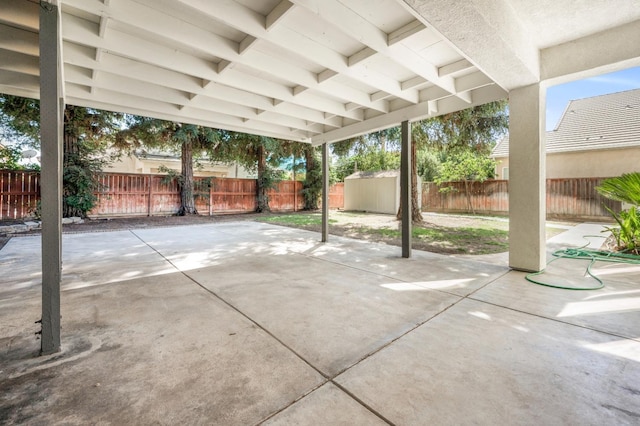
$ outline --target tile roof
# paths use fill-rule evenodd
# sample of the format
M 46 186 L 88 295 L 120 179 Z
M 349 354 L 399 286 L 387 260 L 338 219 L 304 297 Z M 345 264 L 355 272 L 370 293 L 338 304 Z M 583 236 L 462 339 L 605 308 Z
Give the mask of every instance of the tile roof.
M 553 131 L 546 132 L 546 153 L 552 153 L 613 149 L 633 147 L 640 147 L 640 89 L 626 91 L 570 101 L 557 126 Z M 509 155 L 509 139 L 507 134 L 496 146 L 492 152 L 491 157 L 505 157 Z

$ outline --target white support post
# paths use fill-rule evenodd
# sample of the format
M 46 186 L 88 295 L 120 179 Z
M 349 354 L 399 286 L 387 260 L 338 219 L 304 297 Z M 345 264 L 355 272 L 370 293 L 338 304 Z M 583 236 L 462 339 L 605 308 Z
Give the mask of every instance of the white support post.
M 411 245 L 412 224 L 411 187 L 411 125 L 409 121 L 403 121 L 401 124 L 401 157 L 400 180 L 400 192 L 401 190 L 400 202 L 402 210 L 401 220 L 402 234 L 402 258 L 411 258 L 412 244 Z
M 62 193 L 62 113 L 64 106 L 62 91 L 60 55 L 60 14 L 58 5 L 42 2 L 40 9 L 40 28 L 39 32 L 40 54 L 40 122 L 42 161 L 41 182 L 42 228 L 42 321 L 41 354 L 45 355 L 58 352 L 61 346 L 60 331 L 60 292 L 62 249 L 61 245 Z
M 329 157 L 328 153 L 329 145 L 327 142 L 322 145 L 322 183 L 323 187 L 322 196 L 322 242 L 328 242 L 329 202 Z
M 510 120 L 509 163 L 509 216 L 510 220 L 509 233 L 509 264 L 512 269 L 527 271 L 539 271 L 544 269 L 546 261 L 545 243 L 546 197 L 545 128 L 545 101 L 546 91 L 539 83 L 510 91 L 509 97 Z

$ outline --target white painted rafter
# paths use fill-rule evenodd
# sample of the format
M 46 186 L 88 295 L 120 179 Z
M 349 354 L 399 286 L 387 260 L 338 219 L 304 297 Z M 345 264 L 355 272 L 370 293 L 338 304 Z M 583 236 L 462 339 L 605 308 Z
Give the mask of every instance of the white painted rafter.
M 390 46 L 388 42 L 389 35 L 369 22 L 364 18 L 337 0 L 291 0 L 294 4 L 307 9 L 312 13 L 337 26 L 354 38 L 362 41 L 371 49 L 383 56 L 402 65 L 416 74 L 455 95 L 455 88 L 452 80 L 446 77 L 442 78 L 438 75 L 437 67 L 416 54 L 401 43 L 396 43 Z
M 401 0 L 378 0 L 369 4 L 361 0 L 201 0 L 59 0 L 62 8 L 63 61 L 70 101 L 85 105 L 302 141 L 318 140 L 325 132 L 333 137 L 357 130 L 374 129 L 414 112 L 418 117 L 446 112 L 449 105 L 472 105 L 480 101 L 493 84 L 470 60 L 448 45 L 428 22 L 408 10 Z M 37 3 L 0 0 L 0 88 L 8 93 L 37 95 L 38 85 L 38 22 L 31 15 L 38 12 Z
M 180 28 L 173 35 L 174 40 L 184 45 L 230 62 L 244 65 L 275 76 L 286 75 L 291 82 L 297 85 L 301 85 L 339 99 L 347 101 L 360 103 L 367 108 L 373 108 L 383 112 L 387 111 L 386 105 L 382 102 L 371 102 L 368 95 L 357 91 L 346 85 L 333 83 L 319 84 L 315 74 L 259 52 L 250 48 L 256 40 L 251 36 L 238 43 L 184 22 L 174 17 L 152 8 L 132 1 L 124 0 L 111 0 L 111 7 L 107 7 L 97 0 L 65 0 L 71 5 L 81 10 L 101 16 L 108 16 L 112 19 L 148 32 L 158 37 L 164 37 L 168 28 Z M 137 18 L 145 15 L 143 20 Z
M 343 103 L 337 101 L 316 96 L 296 97 L 288 87 L 249 75 L 240 73 L 231 67 L 221 75 L 216 72 L 216 64 L 210 62 L 203 59 L 191 56 L 162 45 L 137 38 L 115 30 L 110 30 L 108 39 L 100 39 L 91 27 L 86 25 L 86 21 L 68 15 L 63 32 L 63 38 L 76 44 L 89 44 L 127 58 L 161 68 L 223 84 L 278 99 L 282 102 L 292 102 L 298 105 L 313 109 L 317 108 L 353 119 L 361 119 L 360 115 L 345 110 Z
M 214 17 L 224 17 L 224 23 L 281 48 L 287 49 L 297 56 L 301 56 L 326 68 L 326 71 L 331 71 L 365 83 L 393 95 L 414 103 L 418 101 L 417 91 L 403 90 L 397 81 L 378 73 L 373 73 L 365 69 L 353 67 L 359 62 L 375 54 L 374 50 L 366 49 L 347 58 L 339 53 L 315 41 L 296 33 L 284 25 L 280 25 L 273 30 L 266 28 L 265 18 L 256 12 L 237 3 L 220 0 L 178 0 L 183 4 L 200 9 Z M 292 6 L 290 2 L 286 0 L 279 4 L 286 3 Z

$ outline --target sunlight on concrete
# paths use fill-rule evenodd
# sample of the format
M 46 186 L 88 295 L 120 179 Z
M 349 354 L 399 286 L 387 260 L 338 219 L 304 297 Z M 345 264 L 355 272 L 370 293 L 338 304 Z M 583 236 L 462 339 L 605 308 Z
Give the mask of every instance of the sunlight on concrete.
M 591 315 L 603 313 L 618 312 L 626 312 L 640 310 L 640 297 L 630 297 L 626 296 L 624 297 L 614 298 L 606 300 L 567 303 L 565 307 L 557 316 L 558 318 L 585 315 Z
M 458 287 L 471 282 L 474 281 L 474 278 L 460 278 L 462 279 L 439 280 L 416 282 L 385 284 L 381 285 L 382 287 L 397 291 L 412 291 L 419 290 L 440 289 L 444 289 Z

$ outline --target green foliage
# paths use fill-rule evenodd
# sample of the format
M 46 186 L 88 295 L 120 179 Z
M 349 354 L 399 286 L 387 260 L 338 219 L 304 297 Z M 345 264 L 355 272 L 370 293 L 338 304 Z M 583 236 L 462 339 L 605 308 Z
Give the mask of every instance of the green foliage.
M 640 172 L 635 172 L 633 173 L 624 174 L 618 177 L 606 179 L 596 188 L 599 193 L 608 198 L 614 200 L 637 206 L 640 206 Z
M 309 145 L 304 147 L 305 164 L 306 172 L 302 191 L 305 201 L 305 210 L 314 210 L 318 209 L 318 201 L 322 194 L 323 185 L 322 174 L 322 162 L 320 148 Z
M 87 213 L 94 207 L 97 200 L 95 193 L 102 189 L 97 177 L 101 172 L 104 165 L 104 161 L 103 157 L 94 155 L 96 150 L 93 143 L 88 140 L 85 139 L 77 141 L 74 145 L 74 151 L 65 153 L 63 167 L 63 198 L 64 212 L 66 217 L 73 216 L 85 217 Z
M 441 184 L 444 182 L 457 181 L 477 181 L 482 182 L 494 175 L 495 161 L 487 156 L 479 155 L 470 151 L 464 151 L 455 156 L 451 156 L 442 163 L 438 176 L 434 179 L 436 183 Z
M 462 152 L 472 149 L 477 152 L 488 154 L 495 143 L 508 129 L 508 117 L 506 99 L 485 104 L 459 111 L 431 118 L 414 123 L 412 127 L 412 138 L 420 146 L 427 146 L 434 150 L 445 151 L 451 154 Z
M 124 118 L 123 114 L 89 108 L 67 105 L 64 110 L 64 129 L 63 144 L 64 150 L 63 169 L 63 216 L 84 216 L 94 205 L 96 198 L 92 191 L 98 188 L 96 174 L 111 160 L 106 154 L 107 145 L 114 141 Z M 0 124 L 3 134 L 11 134 L 24 146 L 40 148 L 40 112 L 38 100 L 0 94 Z
M 18 163 L 22 159 L 21 150 L 17 147 L 0 145 L 0 169 L 11 170 L 20 170 L 24 167 Z
M 434 152 L 427 149 L 422 149 L 417 152 L 417 172 L 423 182 L 432 182 L 440 175 L 442 163 L 446 157 L 443 153 Z
M 617 214 L 608 208 L 607 209 L 620 227 L 606 227 L 606 230 L 611 232 L 616 242 L 616 246 L 617 250 L 631 253 L 636 255 L 640 255 L 640 212 L 636 206 L 632 206 L 628 210 L 624 210 Z
M 636 172 L 604 180 L 601 185 L 596 188 L 599 193 L 608 198 L 630 204 L 632 206 L 627 210 L 623 210 L 618 214 L 609 208 L 605 206 L 619 226 L 617 227 L 607 227 L 606 230 L 611 232 L 616 242 L 616 246 L 619 251 L 626 251 L 640 256 L 640 173 Z
M 352 174 L 357 171 L 369 171 L 392 170 L 399 169 L 400 165 L 400 156 L 399 152 L 392 152 L 379 150 L 372 147 L 367 148 L 369 149 L 358 152 L 351 156 L 338 158 L 335 169 L 336 179 L 339 181 L 344 181 L 344 178 Z

